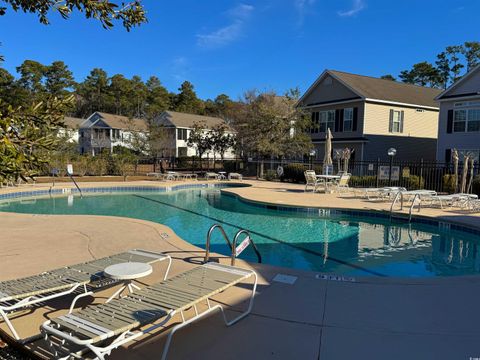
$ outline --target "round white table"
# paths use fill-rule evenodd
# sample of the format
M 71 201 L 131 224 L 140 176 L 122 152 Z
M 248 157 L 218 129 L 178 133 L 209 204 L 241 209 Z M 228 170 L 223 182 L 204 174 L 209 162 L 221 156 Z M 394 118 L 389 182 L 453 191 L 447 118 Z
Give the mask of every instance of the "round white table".
M 151 265 L 145 263 L 135 262 L 126 262 L 108 266 L 104 271 L 104 275 L 115 280 L 123 281 L 123 286 L 110 297 L 106 302 L 107 303 L 116 297 L 121 295 L 124 290 L 127 289 L 132 294 L 134 288 L 138 290 L 141 289 L 131 281 L 150 275 L 152 273 L 153 269 Z
M 224 171 L 220 171 L 218 172 L 219 174 L 219 180 L 226 180 L 227 178 L 226 174 L 228 174 Z

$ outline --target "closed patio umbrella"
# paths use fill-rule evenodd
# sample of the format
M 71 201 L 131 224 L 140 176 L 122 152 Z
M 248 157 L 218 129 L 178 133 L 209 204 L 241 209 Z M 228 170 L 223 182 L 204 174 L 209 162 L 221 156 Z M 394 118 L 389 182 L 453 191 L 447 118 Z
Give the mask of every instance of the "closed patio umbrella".
M 467 155 L 464 156 L 463 166 L 462 177 L 461 188 L 460 193 L 465 193 L 466 191 L 466 187 L 468 171 L 469 161 L 469 156 Z
M 333 137 L 329 127 L 327 130 L 326 136 L 325 147 L 325 153 L 323 163 L 325 169 L 326 166 L 330 166 L 333 164 L 332 155 L 331 157 L 332 149 L 332 139 Z

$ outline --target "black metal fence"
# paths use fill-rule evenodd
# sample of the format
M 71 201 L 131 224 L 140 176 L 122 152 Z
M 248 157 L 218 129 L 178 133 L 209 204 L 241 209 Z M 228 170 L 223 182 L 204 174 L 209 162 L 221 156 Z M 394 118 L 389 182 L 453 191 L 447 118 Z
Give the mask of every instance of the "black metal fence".
M 452 163 L 424 161 L 420 158 L 419 161 L 384 161 L 380 160 L 364 161 L 351 161 L 348 165 L 348 172 L 352 174 L 350 182 L 350 187 L 367 187 L 400 186 L 409 189 L 428 189 L 440 192 L 452 192 L 459 191 L 462 183 L 463 163 L 458 164 L 458 177 L 453 176 L 454 170 Z M 196 157 L 184 157 L 182 158 L 156 159 L 141 159 L 136 167 L 136 173 L 142 173 L 173 170 L 191 172 L 218 171 L 239 172 L 246 176 L 261 177 L 271 180 L 276 179 L 304 182 L 303 171 L 311 168 L 320 174 L 324 173 L 323 162 L 316 160 L 306 159 L 264 159 L 242 158 L 221 160 L 205 159 L 200 160 Z M 277 170 L 280 165 L 284 169 L 294 167 L 300 175 L 296 178 L 286 179 L 278 176 Z M 475 163 L 473 169 L 468 167 L 466 179 L 466 188 L 472 179 L 480 173 L 479 163 Z M 330 170 L 334 174 L 344 170 L 344 164 L 334 160 L 333 166 Z M 457 189 L 454 188 L 457 182 Z

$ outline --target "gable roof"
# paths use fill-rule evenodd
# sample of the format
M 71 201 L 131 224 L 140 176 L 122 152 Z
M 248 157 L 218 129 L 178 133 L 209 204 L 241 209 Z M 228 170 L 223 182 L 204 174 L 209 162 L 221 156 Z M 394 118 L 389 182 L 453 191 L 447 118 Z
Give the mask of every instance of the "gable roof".
M 326 70 L 320 76 L 301 98 L 299 102 L 303 101 L 316 87 L 326 76 L 330 75 L 359 96 L 363 100 L 373 100 L 390 103 L 414 105 L 438 109 L 438 105 L 434 98 L 441 93 L 441 90 L 432 88 L 403 83 L 399 82 L 344 72 L 333 70 Z
M 128 130 L 141 131 L 148 131 L 148 126 L 145 120 L 136 118 L 130 118 L 125 116 L 117 115 L 101 112 L 96 112 L 90 116 L 89 119 L 97 114 L 102 121 L 111 128 L 116 129 Z
M 86 119 L 77 118 L 73 117 L 65 116 L 63 120 L 63 122 L 68 129 L 78 129 L 83 122 L 85 122 Z
M 436 100 L 441 100 L 449 97 L 447 95 L 461 84 L 465 82 L 465 81 L 473 76 L 478 72 L 479 74 L 480 72 L 480 64 L 476 66 L 466 74 L 458 80 L 451 85 L 445 90 L 436 97 Z M 465 94 L 465 96 L 476 95 L 480 94 L 480 90 L 477 94 Z
M 222 118 L 207 116 L 184 113 L 172 111 L 164 111 L 158 118 L 165 121 L 173 126 L 183 128 L 193 128 L 194 123 L 203 122 L 205 123 L 207 128 L 211 128 L 219 124 L 225 124 L 225 122 Z

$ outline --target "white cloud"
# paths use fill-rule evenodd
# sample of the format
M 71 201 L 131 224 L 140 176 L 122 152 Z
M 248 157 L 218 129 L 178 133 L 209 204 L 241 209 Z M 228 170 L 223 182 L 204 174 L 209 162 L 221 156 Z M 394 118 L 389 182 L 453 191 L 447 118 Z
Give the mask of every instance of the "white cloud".
M 316 0 L 294 0 L 294 6 L 297 12 L 298 18 L 298 23 L 299 25 L 303 25 L 303 24 L 305 17 L 309 12 L 311 8 L 316 2 Z
M 353 5 L 351 9 L 344 11 L 339 11 L 338 14 L 339 16 L 344 17 L 350 17 L 355 15 L 364 9 L 366 6 L 365 2 L 362 0 L 354 0 L 353 3 Z
M 207 34 L 197 34 L 197 44 L 202 47 L 208 48 L 212 48 L 224 46 L 240 38 L 243 34 L 246 22 L 250 17 L 254 10 L 254 6 L 246 4 L 241 4 L 227 11 L 227 15 L 231 18 L 231 23 Z
M 182 56 L 178 56 L 173 59 L 171 67 L 171 73 L 174 79 L 178 82 L 184 81 L 186 79 L 188 71 L 188 59 Z

